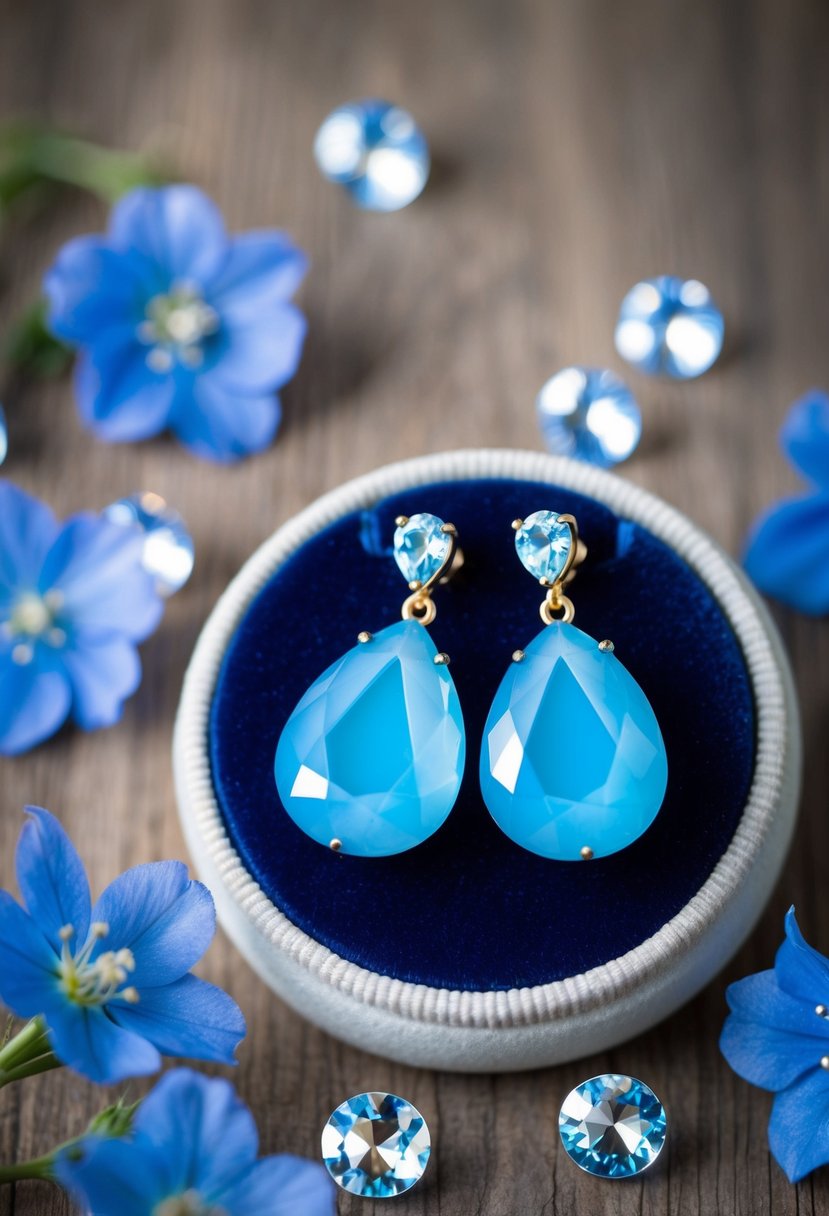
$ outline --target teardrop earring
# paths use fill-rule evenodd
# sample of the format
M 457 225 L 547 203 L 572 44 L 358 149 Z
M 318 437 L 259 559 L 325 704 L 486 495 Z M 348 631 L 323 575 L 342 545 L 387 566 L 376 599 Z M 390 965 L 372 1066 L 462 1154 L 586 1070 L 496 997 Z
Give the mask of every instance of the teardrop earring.
M 306 834 L 337 852 L 368 858 L 400 853 L 422 843 L 442 825 L 457 798 L 465 761 L 465 733 L 459 698 L 448 668 L 449 656 L 437 650 L 426 628 L 436 617 L 433 588 L 446 581 L 462 562 L 455 526 L 428 514 L 397 518 L 393 555 L 410 588 L 402 609 L 402 620 L 375 633 L 359 632 L 357 645 L 328 668 L 304 694 L 284 727 L 277 746 L 274 767 L 277 790 L 285 810 Z
M 573 516 L 540 511 L 513 523 L 518 558 L 548 592 L 539 610 L 545 627 L 524 650 L 518 650 L 497 691 L 485 726 L 480 764 L 480 781 L 484 800 L 495 821 L 510 838 L 532 852 L 556 860 L 587 860 L 608 856 L 628 846 L 649 827 L 661 807 L 667 785 L 667 757 L 659 725 L 645 693 L 614 654 L 612 641 L 596 641 L 573 625 L 574 605 L 564 592 L 586 554 Z

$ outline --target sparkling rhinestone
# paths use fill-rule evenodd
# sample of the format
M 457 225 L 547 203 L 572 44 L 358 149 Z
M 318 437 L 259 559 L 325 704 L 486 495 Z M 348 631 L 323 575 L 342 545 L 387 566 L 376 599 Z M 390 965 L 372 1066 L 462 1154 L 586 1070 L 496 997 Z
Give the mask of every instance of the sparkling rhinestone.
M 614 338 L 619 354 L 641 371 L 683 379 L 699 376 L 715 362 L 723 347 L 724 321 L 706 286 L 695 280 L 686 280 L 673 276 L 660 276 L 637 283 L 623 299 Z
M 317 133 L 314 147 L 317 164 L 325 177 L 345 188 L 356 204 L 365 209 L 381 211 L 395 211 L 411 203 L 422 191 L 429 175 L 430 161 L 427 142 L 409 113 L 397 106 L 374 98 L 346 103 L 328 115 Z
M 325 1125 L 322 1135 L 322 1154 L 324 1163 L 335 1182 L 347 1192 L 369 1198 L 391 1198 L 408 1190 L 417 1183 L 425 1171 L 431 1151 L 429 1130 L 422 1116 L 411 1103 L 390 1093 L 372 1092 L 351 1097 L 334 1111 Z
M 141 492 L 124 498 L 113 503 L 104 510 L 103 515 L 112 522 L 141 529 L 144 533 L 143 563 L 147 571 L 155 577 L 159 593 L 168 596 L 179 590 L 188 580 L 194 566 L 194 547 L 192 538 L 181 516 L 158 495 L 150 492 Z
M 408 517 L 407 523 L 397 526 L 394 535 L 393 546 L 395 561 L 408 584 L 415 580 L 425 584 L 442 566 L 450 550 L 451 538 L 443 529 L 445 523 L 436 516 L 424 512 Z
M 558 514 L 548 511 L 536 511 L 527 517 L 516 531 L 515 544 L 518 556 L 525 568 L 537 579 L 554 583 L 562 573 L 572 548 L 572 533 L 567 523 L 560 522 Z
M 416 621 L 403 620 L 378 632 L 368 642 L 360 642 L 327 669 L 305 693 L 282 731 L 275 755 L 275 781 L 284 808 L 306 834 L 329 848 L 332 839 L 340 840 L 342 853 L 361 856 L 386 856 L 410 849 L 434 833 L 446 819 L 457 797 L 465 760 L 465 734 L 459 698 L 447 664 L 434 662 L 438 651 L 427 630 Z
M 2 406 L 0 406 L 0 466 L 4 461 L 8 452 L 8 433 L 5 415 Z
M 640 1173 L 652 1165 L 661 1151 L 666 1140 L 667 1122 L 664 1107 L 651 1089 L 639 1080 L 621 1074 L 605 1074 L 588 1080 L 570 1092 L 561 1107 L 559 1127 L 564 1148 L 573 1161 L 586 1172 L 605 1178 L 627 1177 Z
M 546 382 L 538 394 L 536 405 L 541 430 L 548 447 L 554 454 L 573 457 L 606 468 L 624 460 L 637 448 L 641 433 L 641 414 L 635 399 L 625 384 L 611 371 L 574 366 L 563 369 Z

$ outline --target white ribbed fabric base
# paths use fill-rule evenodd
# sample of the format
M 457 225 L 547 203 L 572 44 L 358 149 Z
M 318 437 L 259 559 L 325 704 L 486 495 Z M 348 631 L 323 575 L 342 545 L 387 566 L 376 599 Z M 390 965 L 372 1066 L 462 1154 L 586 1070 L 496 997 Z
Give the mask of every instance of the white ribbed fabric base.
M 181 822 L 198 871 L 213 892 L 223 928 L 262 978 L 295 1009 L 336 1036 L 372 1052 L 417 1065 L 467 1071 L 502 1071 L 550 1065 L 610 1047 L 658 1022 L 700 990 L 726 962 L 752 928 L 776 882 L 792 832 L 800 781 L 800 736 L 796 701 L 788 665 L 776 632 L 758 596 L 728 557 L 687 519 L 659 499 L 613 475 L 579 463 L 531 452 L 499 450 L 462 450 L 393 464 L 357 479 L 322 497 L 280 529 L 253 555 L 227 589 L 205 625 L 186 674 L 174 737 L 174 763 Z M 618 514 L 640 523 L 676 550 L 712 590 L 733 627 L 745 656 L 757 707 L 757 763 L 749 798 L 733 841 L 705 884 L 679 914 L 629 953 L 581 975 L 544 985 L 508 991 L 457 991 L 407 983 L 370 972 L 339 957 L 292 924 L 266 896 L 245 869 L 226 834 L 212 784 L 208 745 L 210 704 L 226 647 L 250 602 L 278 568 L 305 540 L 339 517 L 406 488 L 437 481 L 475 478 L 514 478 L 561 485 L 601 501 Z

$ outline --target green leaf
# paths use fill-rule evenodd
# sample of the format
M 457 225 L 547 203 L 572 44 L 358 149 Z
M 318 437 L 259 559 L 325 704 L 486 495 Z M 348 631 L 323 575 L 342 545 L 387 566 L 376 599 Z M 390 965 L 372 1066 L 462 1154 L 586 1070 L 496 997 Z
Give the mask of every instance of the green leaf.
M 71 349 L 51 334 L 46 323 L 46 301 L 39 300 L 17 319 L 12 324 L 3 346 L 2 354 L 12 368 L 26 372 L 40 378 L 54 378 L 65 372 L 72 362 L 73 354 Z

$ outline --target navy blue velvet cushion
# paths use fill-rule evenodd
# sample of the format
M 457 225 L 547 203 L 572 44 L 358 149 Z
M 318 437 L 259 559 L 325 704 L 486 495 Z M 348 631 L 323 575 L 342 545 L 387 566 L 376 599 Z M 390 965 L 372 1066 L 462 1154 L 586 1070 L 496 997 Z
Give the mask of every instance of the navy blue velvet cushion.
M 592 968 L 635 947 L 681 910 L 710 874 L 734 833 L 749 790 L 755 747 L 755 715 L 747 671 L 734 634 L 708 589 L 680 558 L 648 531 L 569 491 L 509 479 L 444 483 L 408 491 L 339 521 L 305 544 L 275 575 L 246 612 L 225 656 L 213 703 L 210 731 L 214 784 L 229 834 L 250 873 L 291 921 L 342 957 L 373 971 L 417 983 L 461 989 L 506 989 L 550 982 Z M 477 774 L 481 734 L 491 699 L 515 648 L 526 644 L 539 630 L 540 589 L 516 559 L 511 521 L 542 507 L 574 513 L 590 552 L 572 588 L 577 625 L 597 639 L 612 638 L 618 657 L 642 685 L 662 726 L 670 766 L 665 804 L 651 829 L 630 848 L 607 859 L 582 863 L 554 863 L 523 850 L 500 833 L 482 803 Z M 389 553 L 395 516 L 429 511 L 457 524 L 467 561 L 461 575 L 436 593 L 438 616 L 430 631 L 439 649 L 449 652 L 469 738 L 467 770 L 457 804 L 444 826 L 421 847 L 385 860 L 336 856 L 303 835 L 280 806 L 273 779 L 273 756 L 281 728 L 306 687 L 365 630 L 376 631 L 397 619 L 407 589 Z

